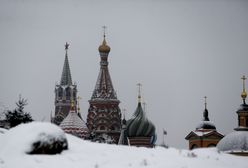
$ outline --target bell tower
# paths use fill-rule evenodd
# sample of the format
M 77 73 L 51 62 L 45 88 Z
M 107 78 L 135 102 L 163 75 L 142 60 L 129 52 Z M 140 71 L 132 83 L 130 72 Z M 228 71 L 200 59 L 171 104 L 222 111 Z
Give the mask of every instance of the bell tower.
M 120 135 L 121 127 L 121 111 L 119 107 L 120 102 L 117 98 L 117 96 L 113 86 L 109 72 L 108 65 L 108 56 L 111 48 L 107 44 L 105 31 L 106 27 L 104 25 L 103 29 L 104 31 L 102 44 L 98 48 L 100 55 L 100 70 L 94 90 L 90 100 L 89 101 L 89 106 L 87 118 L 87 125 L 90 131 L 94 133 L 97 136 L 102 136 L 105 134 L 113 139 L 113 143 L 117 143 Z
M 65 117 L 67 116 L 70 110 L 71 103 L 69 102 L 74 101 L 75 103 L 75 107 L 77 104 L 77 85 L 72 83 L 72 79 L 69 65 L 68 56 L 68 51 L 69 45 L 67 42 L 65 45 L 65 59 L 62 74 L 60 84 L 57 84 L 55 87 L 55 115 L 51 120 L 51 122 L 56 123 L 54 124 L 60 125 L 60 124 Z

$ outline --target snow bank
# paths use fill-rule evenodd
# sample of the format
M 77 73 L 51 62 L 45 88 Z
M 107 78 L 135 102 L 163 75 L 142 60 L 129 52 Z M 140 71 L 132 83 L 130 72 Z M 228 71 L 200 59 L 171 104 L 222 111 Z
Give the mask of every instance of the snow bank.
M 0 128 L 0 135 L 3 134 L 4 134 L 9 130 L 2 128 Z
M 54 143 L 54 141 L 58 141 L 61 142 L 66 139 L 65 133 L 60 128 L 55 125 L 50 123 L 32 122 L 33 123 L 22 124 L 15 127 L 6 132 L 1 138 L 0 141 L 0 154 L 9 155 L 11 156 L 21 154 L 28 153 L 32 153 L 34 150 L 48 145 Z
M 67 168 L 80 168 L 78 167 L 87 168 L 145 168 L 143 167 L 152 168 L 211 168 L 247 168 L 247 157 L 242 157 L 221 153 L 218 152 L 216 148 L 206 149 L 197 149 L 192 151 L 184 150 L 180 150 L 172 148 L 167 149 L 162 147 L 150 148 L 122 146 L 94 143 L 82 140 L 69 134 L 65 134 L 69 144 L 69 149 L 64 151 L 60 154 L 56 155 L 29 155 L 25 154 L 24 149 L 26 149 L 30 140 L 21 134 L 17 133 L 5 137 L 5 144 L 7 140 L 14 142 L 10 138 L 16 139 L 17 146 L 6 145 L 11 152 L 7 150 L 3 151 L 2 150 L 4 144 L 0 143 L 1 147 L 0 152 L 0 168 L 18 168 L 22 167 L 29 168 L 48 168 L 52 167 Z M 35 131 L 30 131 L 30 136 L 35 138 L 36 133 L 35 128 L 27 128 Z M 55 133 L 49 129 L 52 127 L 44 125 L 39 125 L 39 127 L 47 127 L 45 130 Z M 61 132 L 54 128 L 57 132 L 58 136 Z M 29 140 L 25 143 L 23 139 Z M 15 154 L 15 149 L 19 154 Z M 22 147 L 17 147 L 18 145 L 22 145 Z M 38 128 L 42 130 L 44 129 Z

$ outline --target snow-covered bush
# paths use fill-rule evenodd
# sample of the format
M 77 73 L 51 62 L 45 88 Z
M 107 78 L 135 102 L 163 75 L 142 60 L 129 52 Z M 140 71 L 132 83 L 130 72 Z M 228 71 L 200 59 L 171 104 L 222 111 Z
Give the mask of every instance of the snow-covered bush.
M 21 124 L 11 129 L 4 134 L 0 140 L 0 154 L 11 154 L 9 155 L 21 153 L 34 154 L 52 154 L 61 153 L 63 150 L 68 149 L 68 143 L 65 134 L 62 129 L 55 125 L 50 123 L 33 122 L 25 124 Z

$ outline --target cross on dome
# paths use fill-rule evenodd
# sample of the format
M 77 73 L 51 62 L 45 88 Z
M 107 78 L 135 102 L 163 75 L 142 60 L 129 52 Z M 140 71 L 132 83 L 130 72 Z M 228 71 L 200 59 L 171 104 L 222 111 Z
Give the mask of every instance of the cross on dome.
M 141 90 L 142 84 L 140 83 L 137 84 L 138 88 L 138 101 L 140 104 L 141 100 Z
M 205 109 L 207 109 L 207 96 L 204 96 L 204 101 Z

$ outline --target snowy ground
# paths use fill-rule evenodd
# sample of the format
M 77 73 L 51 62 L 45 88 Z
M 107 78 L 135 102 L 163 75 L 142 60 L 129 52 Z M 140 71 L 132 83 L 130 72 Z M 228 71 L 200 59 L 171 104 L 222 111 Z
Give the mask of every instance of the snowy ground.
M 217 152 L 216 148 L 208 149 L 200 149 L 191 151 L 185 150 L 180 150 L 172 148 L 166 149 L 161 147 L 157 147 L 152 149 L 123 146 L 101 144 L 88 142 L 67 134 L 66 136 L 69 143 L 69 150 L 62 151 L 62 154 L 52 155 L 29 155 L 24 152 L 29 148 L 28 146 L 30 140 L 35 139 L 35 135 L 39 135 L 39 132 L 46 131 L 50 132 L 55 131 L 55 133 L 59 134 L 59 130 L 50 124 L 36 131 L 27 131 L 27 129 L 18 129 L 18 133 L 13 134 L 16 130 L 9 133 L 9 131 L 0 135 L 0 168 L 48 168 L 52 167 L 67 168 L 128 168 L 128 167 L 137 168 L 145 167 L 150 168 L 222 168 L 248 168 L 248 157 L 241 157 L 220 153 Z M 25 141 L 28 143 L 24 146 Z M 20 145 L 23 147 L 16 147 Z M 33 127 L 31 123 L 30 127 Z M 26 137 L 32 137 L 30 139 Z M 23 141 L 20 139 L 26 139 Z

